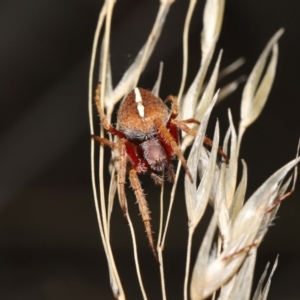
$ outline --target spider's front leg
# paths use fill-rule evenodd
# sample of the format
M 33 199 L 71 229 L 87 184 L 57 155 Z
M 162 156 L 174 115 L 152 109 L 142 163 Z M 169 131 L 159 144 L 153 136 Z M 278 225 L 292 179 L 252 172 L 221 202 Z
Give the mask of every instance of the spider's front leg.
M 99 143 L 104 146 L 108 146 L 113 149 L 117 149 L 118 148 L 118 144 L 110 141 L 111 140 L 105 139 L 107 138 L 102 138 L 98 136 L 94 135 L 92 135 L 91 138 L 95 141 Z
M 171 125 L 178 115 L 178 110 L 177 97 L 172 95 L 170 95 L 166 98 L 165 103 L 170 102 L 172 103 L 171 110 L 171 114 L 170 114 L 168 122 L 166 126 L 168 128 L 170 128 Z M 199 125 L 200 125 L 200 122 L 193 118 L 191 118 L 181 121 L 179 121 L 186 124 L 190 123 L 193 123 Z
M 178 112 L 177 97 L 173 96 L 168 96 L 165 102 L 171 102 L 172 104 L 172 110 L 168 121 L 166 126 L 169 130 L 169 131 L 174 138 L 178 145 L 178 128 L 190 135 L 194 136 L 195 138 L 197 132 L 187 126 L 187 124 L 191 124 L 191 123 L 195 124 L 200 125 L 199 121 L 193 118 L 188 119 L 184 120 L 176 120 L 177 115 L 178 117 Z M 228 165 L 229 162 L 228 158 L 227 156 L 220 147 L 219 149 L 218 147 L 218 152 L 225 160 Z M 203 143 L 208 146 L 212 146 L 212 140 L 206 137 L 204 137 L 204 139 Z
M 175 126 L 188 134 L 193 136 L 195 137 L 197 133 L 193 129 L 189 128 L 186 124 L 191 123 L 199 123 L 198 121 L 194 119 L 182 120 L 178 120 L 174 119 L 176 120 L 172 120 L 171 124 L 175 125 Z M 221 155 L 224 159 L 227 165 L 229 162 L 229 160 L 227 156 L 219 146 L 218 151 L 219 155 Z M 203 142 L 206 145 L 212 147 L 213 145 L 213 141 L 209 138 L 205 136 Z
M 177 97 L 170 95 L 170 97 L 169 95 L 165 101 L 166 102 L 171 102 L 172 104 L 172 108 L 170 116 L 166 126 L 169 130 L 171 134 L 175 139 L 178 145 L 178 127 L 189 134 L 194 135 L 195 131 L 189 128 L 186 124 L 193 123 L 199 125 L 200 125 L 200 122 L 193 118 L 188 119 L 180 121 L 176 120 L 176 118 L 178 115 L 178 110 Z
M 171 114 L 169 118 L 169 123 L 170 121 L 170 120 L 175 119 L 178 115 L 178 110 L 177 97 L 172 95 L 170 95 L 166 98 L 165 103 L 171 102 L 172 104 L 171 110 Z
M 120 138 L 125 138 L 125 135 L 121 132 L 115 128 L 109 123 L 105 114 L 101 106 L 101 102 L 100 93 L 101 85 L 99 82 L 95 91 L 95 101 L 96 107 L 100 117 L 103 127 L 109 132 L 119 137 Z

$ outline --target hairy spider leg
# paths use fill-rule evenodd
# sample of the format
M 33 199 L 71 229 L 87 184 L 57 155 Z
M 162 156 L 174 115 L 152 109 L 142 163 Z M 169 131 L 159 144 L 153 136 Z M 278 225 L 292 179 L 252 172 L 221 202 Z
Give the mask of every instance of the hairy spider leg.
M 100 91 L 101 85 L 99 82 L 98 84 L 95 91 L 95 101 L 96 107 L 100 117 L 101 122 L 104 128 L 109 132 L 119 137 L 120 138 L 126 138 L 126 136 L 121 132 L 112 126 L 108 121 L 106 115 L 105 115 L 103 110 L 101 107 Z
M 172 111 L 171 113 L 166 127 L 170 129 L 169 130 L 172 135 L 178 144 L 178 132 L 176 135 L 176 131 L 178 131 L 178 128 L 195 137 L 196 136 L 196 132 L 188 127 L 186 124 L 190 124 L 193 123 L 199 125 L 201 125 L 199 121 L 193 118 L 191 118 L 184 120 L 179 121 L 174 119 L 178 116 L 178 112 L 177 97 L 171 95 L 170 94 L 165 101 L 165 103 L 170 102 L 172 103 Z M 219 146 L 218 151 L 218 152 L 224 159 L 228 165 L 229 161 L 227 155 L 223 152 L 221 148 Z M 212 140 L 206 137 L 204 137 L 204 139 L 203 143 L 208 146 L 212 147 Z
M 191 174 L 188 168 L 187 163 L 181 151 L 178 146 L 178 144 L 176 140 L 164 125 L 162 120 L 158 119 L 155 119 L 154 122 L 155 125 L 161 141 L 165 148 L 169 156 L 172 157 L 174 153 L 175 153 L 180 160 L 187 174 L 191 181 L 193 183 L 193 179 Z
M 129 178 L 131 185 L 131 186 L 134 191 L 141 214 L 144 224 L 148 240 L 149 240 L 150 247 L 156 260 L 159 262 L 156 250 L 152 232 L 150 220 L 151 220 L 150 213 L 146 199 L 142 188 L 136 171 L 133 167 L 129 173 Z
M 172 95 L 170 95 L 166 98 L 165 103 L 171 102 L 172 104 L 172 108 L 171 113 L 169 119 L 169 123 L 171 119 L 175 119 L 178 115 L 178 108 L 177 101 L 177 97 Z
M 244 252 L 248 252 L 251 248 L 256 247 L 259 245 L 257 241 L 256 243 L 254 240 L 254 242 L 248 245 L 241 248 L 242 249 L 237 250 L 231 254 L 229 254 L 229 255 L 222 258 L 223 262 L 224 261 L 231 259 L 232 259 L 238 255 Z
M 189 118 L 189 119 L 182 120 L 182 122 L 184 122 L 186 124 L 194 123 L 195 124 L 200 125 L 200 122 L 197 120 L 193 118 Z
M 177 97 L 172 95 L 170 95 L 166 98 L 165 103 L 171 102 L 172 106 L 171 107 L 171 113 L 169 117 L 169 119 L 165 127 L 170 134 L 173 138 L 176 144 L 176 146 L 173 142 L 172 145 L 170 143 L 166 143 L 165 140 L 165 136 L 162 140 L 162 142 L 168 154 L 168 179 L 170 182 L 174 182 L 175 175 L 174 168 L 173 164 L 170 161 L 169 157 L 170 157 L 174 156 L 174 152 L 176 153 L 178 157 L 181 161 L 187 173 L 191 180 L 192 182 L 192 178 L 190 173 L 186 164 L 186 161 L 183 156 L 178 146 L 180 142 L 179 139 L 179 134 L 177 126 L 172 123 L 172 119 L 173 121 L 178 115 L 178 110 Z M 178 148 L 179 153 L 171 146 L 173 145 Z
M 171 109 L 171 113 L 168 121 L 166 127 L 167 128 L 174 139 L 177 145 L 179 145 L 180 144 L 178 127 L 174 124 L 173 120 L 175 120 L 178 115 L 178 110 L 177 97 L 175 96 L 169 95 L 165 101 L 165 103 L 170 102 L 172 103 Z M 172 164 L 169 164 L 169 170 L 168 172 L 170 181 L 173 182 L 175 177 L 174 168 Z M 193 119 L 189 119 L 185 121 L 188 123 L 195 123 L 200 124 L 197 120 Z M 171 148 L 171 152 L 173 152 L 172 146 Z
M 218 153 L 223 157 L 227 165 L 229 162 L 229 160 L 227 156 L 219 146 L 218 151 Z M 212 147 L 213 145 L 213 141 L 207 137 L 205 135 L 203 143 L 208 146 Z
M 149 166 L 149 171 L 150 175 L 153 180 L 155 184 L 162 186 L 164 182 L 164 179 L 153 171 Z
M 292 189 L 288 192 L 286 193 L 274 202 L 271 206 L 267 211 L 267 213 L 271 212 L 272 211 L 280 204 L 294 193 L 295 190 L 293 186 Z
M 176 120 L 172 120 L 172 123 L 180 129 L 185 132 L 195 137 L 197 133 L 192 129 L 187 126 L 186 123 L 198 123 L 198 121 L 194 119 L 182 120 L 183 121 L 178 120 L 174 119 Z M 229 160 L 227 156 L 219 146 L 218 151 L 218 152 L 225 160 L 226 164 L 230 163 L 229 162 Z M 213 143 L 212 140 L 205 136 L 203 142 L 206 145 L 212 147 Z
M 129 141 L 122 140 L 124 144 L 122 152 L 126 155 L 127 153 L 128 158 L 131 162 L 132 166 L 129 172 L 129 179 L 133 190 L 135 194 L 144 225 L 147 236 L 151 249 L 156 260 L 158 261 L 157 253 L 156 253 L 154 240 L 151 227 L 151 221 L 150 213 L 146 199 L 137 174 L 140 173 L 144 173 L 148 169 L 152 178 L 158 180 L 155 176 L 159 177 L 158 175 L 154 174 L 147 162 L 142 158 L 138 154 L 135 147 Z M 123 184 L 120 188 L 124 194 L 124 198 L 126 201 L 125 188 Z M 124 181 L 125 179 L 125 170 L 124 172 Z
M 178 112 L 177 97 L 175 96 L 169 95 L 165 101 L 165 103 L 170 102 L 172 103 L 172 108 L 170 116 L 168 121 L 166 127 L 169 131 L 171 135 L 174 139 L 177 145 L 179 145 L 179 135 L 178 128 L 170 122 L 178 116 Z M 170 182 L 174 182 L 175 177 L 174 168 L 173 164 L 170 161 L 169 157 L 173 157 L 174 151 L 170 145 L 164 145 L 168 154 L 168 179 Z
M 161 141 L 167 153 L 168 169 L 168 180 L 173 183 L 175 178 L 174 167 L 170 160 L 170 157 L 173 157 L 175 152 L 170 144 L 166 143 L 164 138 L 162 138 Z M 167 126 L 167 128 L 170 134 L 173 138 L 176 144 L 178 145 L 179 143 L 179 137 L 178 128 L 172 124 L 170 123 L 168 128 Z
M 117 149 L 118 147 L 118 143 L 111 142 L 111 141 L 105 138 L 102 138 L 98 136 L 94 135 L 92 135 L 91 138 L 95 141 L 99 142 L 102 145 L 111 147 L 113 149 Z

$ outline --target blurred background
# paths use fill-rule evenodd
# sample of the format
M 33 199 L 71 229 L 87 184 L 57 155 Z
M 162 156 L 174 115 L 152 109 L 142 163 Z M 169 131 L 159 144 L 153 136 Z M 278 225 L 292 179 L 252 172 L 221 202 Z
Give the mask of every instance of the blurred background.
M 113 299 L 109 285 L 108 271 L 95 215 L 90 176 L 90 143 L 87 107 L 88 73 L 93 35 L 102 1 L 91 0 L 59 1 L 14 1 L 2 0 L 0 4 L 0 124 L 0 299 Z M 222 82 L 221 86 L 242 75 L 249 74 L 262 50 L 272 35 L 282 26 L 286 30 L 279 42 L 279 58 L 276 78 L 266 106 L 261 117 L 247 130 L 240 155 L 247 161 L 249 172 L 248 196 L 275 171 L 294 158 L 300 132 L 300 100 L 298 95 L 300 71 L 300 2 L 295 0 L 285 1 L 227 0 L 223 27 L 218 47 L 224 49 L 222 61 L 223 68 L 242 56 L 247 60 L 240 70 Z M 299 299 L 300 253 L 300 204 L 299 193 L 297 190 L 280 208 L 278 216 L 259 249 L 254 286 L 267 262 L 273 262 L 279 252 L 279 266 L 274 276 L 269 299 Z M 153 23 L 159 1 L 117 1 L 113 22 L 111 50 L 111 60 L 114 84 L 118 81 L 144 43 Z M 172 6 L 159 42 L 139 83 L 143 88 L 152 88 L 157 76 L 159 62 L 164 61 L 161 98 L 178 92 L 181 75 L 182 52 L 181 37 L 188 1 L 178 0 Z M 167 293 L 170 299 L 181 299 L 185 258 L 186 232 L 186 213 L 181 183 L 176 199 L 165 251 Z M 123 221 L 118 203 L 116 203 L 112 219 L 112 243 L 128 299 L 141 299 L 133 264 L 129 230 Z M 157 265 L 152 257 L 132 192 L 128 190 L 130 210 L 138 237 L 139 250 L 146 289 L 150 299 L 160 299 L 159 276 Z M 204 1 L 199 1 L 194 13 L 190 35 L 190 67 L 188 77 L 189 84 L 197 72 L 200 61 L 200 38 Z M 217 117 L 220 121 L 223 138 L 228 125 L 227 110 L 231 108 L 237 126 L 243 83 L 236 92 L 215 109 L 208 134 L 212 137 L 212 129 Z M 158 202 L 159 188 L 155 188 L 147 175 L 142 180 L 152 213 L 154 232 L 158 231 Z M 202 223 L 195 239 L 195 252 L 199 246 L 200 236 L 206 229 L 211 212 L 208 208 L 208 216 Z

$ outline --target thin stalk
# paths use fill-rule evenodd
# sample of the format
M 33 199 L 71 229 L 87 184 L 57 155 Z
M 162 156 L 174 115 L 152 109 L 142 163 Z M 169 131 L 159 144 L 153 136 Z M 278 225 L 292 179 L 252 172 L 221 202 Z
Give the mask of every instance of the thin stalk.
M 184 284 L 184 300 L 188 300 L 188 285 L 190 269 L 191 251 L 193 234 L 194 234 L 195 227 L 194 226 L 189 228 L 188 241 L 187 246 L 186 263 L 185 273 Z
M 88 104 L 89 118 L 90 130 L 91 134 L 94 134 L 94 127 L 92 115 L 93 115 L 93 76 L 95 68 L 95 63 L 97 51 L 98 42 L 100 35 L 100 33 L 106 13 L 106 5 L 104 5 L 101 10 L 98 19 L 97 26 L 95 31 L 93 43 L 92 48 L 91 59 L 89 71 L 88 90 Z
M 114 200 L 117 189 L 117 182 L 115 178 L 115 172 L 116 172 L 115 168 L 113 168 L 111 173 L 111 177 L 109 189 L 108 203 L 107 212 L 108 220 L 107 218 L 108 233 L 108 237 L 110 237 L 110 228 L 111 212 L 112 214 Z
M 180 108 L 180 104 L 182 97 L 185 85 L 187 73 L 188 61 L 188 40 L 190 24 L 192 16 L 197 0 L 190 0 L 189 5 L 189 6 L 185 21 L 183 35 L 183 61 L 182 76 L 181 83 L 178 95 L 178 105 Z
M 160 245 L 160 247 L 163 251 L 164 246 L 169 223 L 171 214 L 171 211 L 173 206 L 175 195 L 176 190 L 178 182 L 181 165 L 181 163 L 179 160 L 178 163 L 174 181 L 170 197 L 170 202 L 167 215 L 166 221 L 164 229 L 162 241 Z
M 107 6 L 107 13 L 105 25 L 105 31 L 103 41 L 103 50 L 101 59 L 102 67 L 100 76 L 101 84 L 101 91 L 100 95 L 101 99 L 105 99 L 106 93 L 106 76 L 108 67 L 108 63 L 109 51 L 110 41 L 111 23 L 113 10 L 115 2 L 114 0 L 108 0 L 105 2 Z M 102 101 L 102 106 L 104 103 L 104 101 Z
M 162 299 L 165 300 L 167 299 L 166 294 L 165 282 L 164 271 L 163 258 L 162 253 L 163 249 L 160 245 L 158 248 L 158 256 L 160 264 L 159 268 L 160 270 L 161 285 L 162 295 Z
M 157 246 L 158 244 L 157 250 L 159 259 L 160 267 L 159 265 L 160 273 L 161 285 L 162 295 L 162 299 L 165 300 L 167 299 L 166 296 L 165 282 L 164 271 L 163 258 L 162 253 L 163 249 L 160 245 L 162 236 L 163 226 L 163 218 L 164 208 L 163 204 L 164 196 L 164 182 L 161 187 L 160 200 L 160 213 L 159 230 L 158 239 Z M 163 175 L 164 177 L 164 173 L 163 171 Z
M 136 239 L 134 230 L 133 225 L 130 218 L 129 213 L 127 210 L 127 217 L 128 223 L 130 230 L 131 233 L 133 246 L 134 258 L 138 280 L 143 298 L 145 300 L 147 300 L 147 296 L 145 290 L 142 280 L 139 264 L 137 248 Z
M 89 72 L 88 107 L 89 117 L 90 129 L 90 133 L 94 135 L 93 112 L 93 78 L 97 48 L 101 29 L 103 25 L 104 18 L 106 14 L 106 5 L 104 5 L 101 10 L 99 16 L 94 38 L 92 49 L 90 68 Z M 104 231 L 101 219 L 98 201 L 96 182 L 95 169 L 94 161 L 95 161 L 95 144 L 93 139 L 91 139 L 91 168 L 92 186 L 93 190 L 94 202 L 99 229 L 102 241 L 103 241 L 104 249 L 107 256 L 108 254 L 106 240 L 104 236 Z
M 160 200 L 160 215 L 159 228 L 158 241 L 158 245 L 160 244 L 162 235 L 163 225 L 163 213 L 164 209 L 162 208 L 164 208 L 163 204 L 164 196 L 164 181 L 161 187 Z M 162 175 L 164 178 L 164 171 Z
M 101 99 L 105 99 L 105 93 L 106 83 L 104 78 L 106 73 L 103 74 L 103 71 L 107 69 L 107 60 L 109 48 L 109 38 L 111 22 L 112 10 L 113 10 L 112 1 L 109 0 L 104 3 L 107 7 L 107 12 L 105 25 L 104 44 L 104 48 L 102 60 L 104 59 L 101 76 L 100 77 L 100 81 L 102 82 L 101 87 Z M 105 238 L 109 245 L 108 227 L 107 224 L 106 203 L 105 199 L 104 176 L 104 151 L 100 147 L 99 164 L 99 177 L 100 197 L 101 207 L 102 219 L 104 228 Z M 102 126 L 100 126 L 100 137 L 104 137 L 104 130 Z M 103 100 L 101 103 L 103 104 Z
M 95 163 L 94 165 L 95 157 L 94 142 L 95 141 L 91 140 L 91 172 L 94 201 L 98 225 L 106 256 L 108 260 L 109 269 L 114 280 L 116 284 L 117 288 L 113 290 L 114 293 L 120 300 L 125 298 L 124 292 L 117 272 L 111 249 L 107 235 L 105 200 L 104 185 L 100 185 L 101 202 L 102 214 L 102 219 L 101 216 L 98 201 L 96 181 L 95 170 Z M 88 106 L 89 115 L 90 133 L 94 135 L 93 114 L 93 76 L 95 67 L 95 63 L 99 38 L 101 30 L 103 25 L 104 19 L 107 13 L 107 3 L 105 3 L 101 10 L 99 15 L 95 33 L 93 43 L 92 50 L 90 67 L 89 71 Z M 103 151 L 100 152 L 99 167 L 99 174 L 103 173 Z M 103 137 L 103 130 L 101 133 Z

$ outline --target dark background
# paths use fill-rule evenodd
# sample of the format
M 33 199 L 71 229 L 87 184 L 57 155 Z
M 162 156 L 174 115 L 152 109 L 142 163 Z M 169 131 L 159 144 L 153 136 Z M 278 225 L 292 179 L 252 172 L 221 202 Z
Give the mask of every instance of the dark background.
M 0 1 L 0 104 L 0 299 L 112 299 L 106 262 L 98 230 L 92 195 L 90 175 L 90 145 L 87 108 L 88 72 L 93 34 L 102 2 L 93 0 L 59 1 L 6 1 Z M 241 153 L 249 168 L 249 195 L 275 171 L 294 157 L 300 132 L 299 76 L 300 58 L 300 4 L 298 0 L 281 1 L 267 0 L 227 0 L 224 23 L 219 44 L 224 50 L 222 66 L 226 66 L 243 55 L 247 62 L 232 78 L 249 73 L 268 40 L 281 26 L 287 30 L 279 43 L 279 58 L 276 78 L 266 106 L 258 121 L 246 132 Z M 269 299 L 299 299 L 300 252 L 299 221 L 299 192 L 296 191 L 282 206 L 259 251 L 255 285 L 267 261 L 273 262 L 279 252 L 279 265 L 273 280 Z M 158 1 L 123 1 L 117 3 L 113 23 L 111 52 L 112 70 L 116 84 L 143 44 L 149 32 L 158 8 Z M 178 92 L 181 75 L 181 36 L 188 1 L 178 0 L 172 6 L 159 42 L 139 84 L 146 88 L 152 88 L 157 75 L 159 60 L 165 63 L 161 94 L 162 98 Z M 186 237 L 186 213 L 180 184 L 165 250 L 168 295 L 170 299 L 181 299 L 183 278 Z M 119 208 L 117 204 L 113 216 L 112 243 L 128 299 L 141 299 L 132 260 L 129 232 L 122 219 Z M 150 299 L 160 299 L 158 268 L 147 245 L 143 227 L 132 193 L 128 191 L 131 213 L 137 232 L 145 284 Z M 190 36 L 190 66 L 188 78 L 190 83 L 200 63 L 199 41 L 204 1 L 199 1 L 194 14 Z M 211 123 L 219 117 L 223 137 L 227 127 L 227 108 L 231 108 L 237 125 L 242 87 L 215 109 Z M 158 191 L 146 175 L 143 180 L 153 217 L 154 230 L 157 234 L 158 202 Z M 205 231 L 207 219 L 199 226 Z

